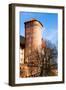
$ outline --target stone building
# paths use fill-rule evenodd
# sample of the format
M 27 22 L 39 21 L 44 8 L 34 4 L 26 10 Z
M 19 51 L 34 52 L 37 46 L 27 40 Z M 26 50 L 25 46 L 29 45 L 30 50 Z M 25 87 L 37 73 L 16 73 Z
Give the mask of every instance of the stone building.
M 23 24 L 25 24 L 25 40 L 22 38 L 23 40 L 21 46 L 22 47 L 20 52 L 24 55 L 20 56 L 24 58 L 20 59 L 24 61 L 21 61 L 21 64 L 20 69 L 21 71 L 20 74 L 21 72 L 20 76 L 23 77 L 28 77 L 39 76 L 40 72 L 40 68 L 41 70 L 40 66 L 41 60 L 40 62 L 40 57 L 39 53 L 41 52 L 41 48 L 44 47 L 44 43 L 42 39 L 42 28 L 43 26 L 41 22 L 35 19 L 31 19 L 30 21 L 27 21 Z M 23 41 L 25 41 L 25 44 L 24 43 Z
M 20 36 L 20 64 L 24 64 L 24 55 L 25 43 L 25 38 L 22 36 Z
M 33 51 L 38 50 L 40 51 L 41 46 L 42 42 L 42 29 L 43 25 L 42 25 L 40 21 L 39 23 L 39 21 L 35 19 L 31 19 L 30 21 L 26 21 L 25 24 L 25 60 L 27 63 L 29 59 L 28 58 L 28 57 Z
M 51 65 L 51 61 L 50 63 L 51 59 L 50 57 L 51 55 L 51 49 L 47 47 L 46 43 L 47 42 L 43 40 L 42 35 L 42 28 L 43 26 L 41 22 L 35 19 L 30 19 L 32 20 L 27 21 L 24 23 L 25 27 L 25 37 L 21 36 L 20 37 L 20 77 L 24 78 L 27 77 L 31 77 L 46 76 L 56 76 L 58 74 L 56 65 Z M 53 62 L 53 59 L 52 60 Z

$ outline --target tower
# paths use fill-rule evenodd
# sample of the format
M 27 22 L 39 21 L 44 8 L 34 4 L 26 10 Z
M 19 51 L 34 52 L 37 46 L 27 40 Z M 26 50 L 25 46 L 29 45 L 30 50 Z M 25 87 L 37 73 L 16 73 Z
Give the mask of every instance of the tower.
M 27 72 L 27 76 L 32 76 L 37 75 L 37 74 L 40 70 L 39 66 L 38 68 L 38 63 L 41 61 L 39 60 L 38 59 L 39 62 L 37 62 L 36 53 L 36 51 L 39 51 L 40 52 L 42 41 L 42 28 L 43 26 L 40 21 L 39 21 L 35 19 L 31 19 L 30 21 L 27 21 L 23 24 L 25 24 L 25 63 L 27 64 L 28 68 L 26 71 Z
M 35 19 L 31 19 L 30 21 L 26 21 L 25 24 L 25 58 L 27 59 L 25 59 L 28 63 L 28 57 L 31 53 L 33 51 L 37 49 L 37 51 L 40 47 L 41 49 L 42 38 L 42 34 L 41 33 L 43 25 L 42 26 L 41 22 Z

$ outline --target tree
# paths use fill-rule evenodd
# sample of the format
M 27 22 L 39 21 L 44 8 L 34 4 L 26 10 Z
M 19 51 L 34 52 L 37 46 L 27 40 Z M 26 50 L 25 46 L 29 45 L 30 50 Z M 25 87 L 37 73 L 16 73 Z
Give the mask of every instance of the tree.
M 42 61 L 40 60 L 42 60 L 41 56 L 41 52 L 37 51 L 39 50 L 38 49 L 31 51 L 31 53 L 26 57 L 28 57 L 28 61 L 27 64 L 30 69 L 31 76 L 34 77 L 35 76 L 36 77 L 40 76 L 41 69 Z
M 56 46 L 49 41 L 45 41 L 46 43 L 46 47 L 44 48 L 42 48 L 42 54 L 41 52 L 42 58 L 42 64 L 40 76 L 47 76 L 52 75 L 56 75 L 54 72 L 54 74 L 51 72 L 53 67 L 55 69 L 57 70 L 57 55 L 58 55 Z
M 31 77 L 46 76 L 51 76 L 56 75 L 56 72 L 54 70 L 58 71 L 57 70 L 57 56 L 58 54 L 56 46 L 49 41 L 45 40 L 47 41 L 45 41 L 46 43 L 45 47 L 40 49 L 39 51 L 38 49 L 31 51 L 30 55 L 29 53 L 27 57 L 28 59 L 26 63 L 25 61 L 25 63 L 29 69 L 28 70 L 29 73 L 28 73 L 30 76 Z M 27 73 L 27 70 L 26 71 Z

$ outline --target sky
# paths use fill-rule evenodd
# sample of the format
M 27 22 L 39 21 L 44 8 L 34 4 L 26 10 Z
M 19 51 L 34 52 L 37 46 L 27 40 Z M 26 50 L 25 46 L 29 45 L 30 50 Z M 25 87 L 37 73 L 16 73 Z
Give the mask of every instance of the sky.
M 43 24 L 42 33 L 42 35 L 43 39 L 48 40 L 52 43 L 56 45 L 57 47 L 58 43 L 58 14 L 56 13 L 47 13 L 43 12 L 45 13 L 33 12 L 20 12 L 20 18 L 19 16 L 20 20 L 20 25 L 19 23 L 20 27 L 20 35 L 24 36 L 25 32 L 25 27 L 24 29 L 25 25 L 24 27 L 24 22 L 29 20 L 33 18 L 38 20 L 39 21 Z

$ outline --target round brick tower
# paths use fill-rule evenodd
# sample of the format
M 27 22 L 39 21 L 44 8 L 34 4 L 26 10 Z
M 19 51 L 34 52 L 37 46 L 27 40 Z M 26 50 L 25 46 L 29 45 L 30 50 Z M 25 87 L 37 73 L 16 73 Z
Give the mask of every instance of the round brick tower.
M 25 24 L 25 62 L 27 63 L 32 62 L 33 64 L 36 63 L 36 58 L 32 58 L 35 56 L 35 52 L 33 55 L 33 51 L 38 50 L 39 52 L 41 47 L 42 41 L 42 28 L 43 26 L 40 21 L 39 21 L 35 19 L 31 19 L 30 21 L 26 21 Z M 36 70 L 38 69 L 33 67 L 34 74 L 35 72 Z M 33 62 L 33 60 L 34 60 L 34 61 Z M 35 71 L 34 71 L 34 70 L 35 70 Z
M 26 52 L 25 53 L 29 54 L 30 52 L 36 49 L 37 49 L 41 48 L 42 40 L 42 36 L 41 31 L 42 33 L 42 26 L 44 25 L 40 24 L 42 23 L 37 20 L 33 19 L 32 20 L 25 22 L 25 44 Z

